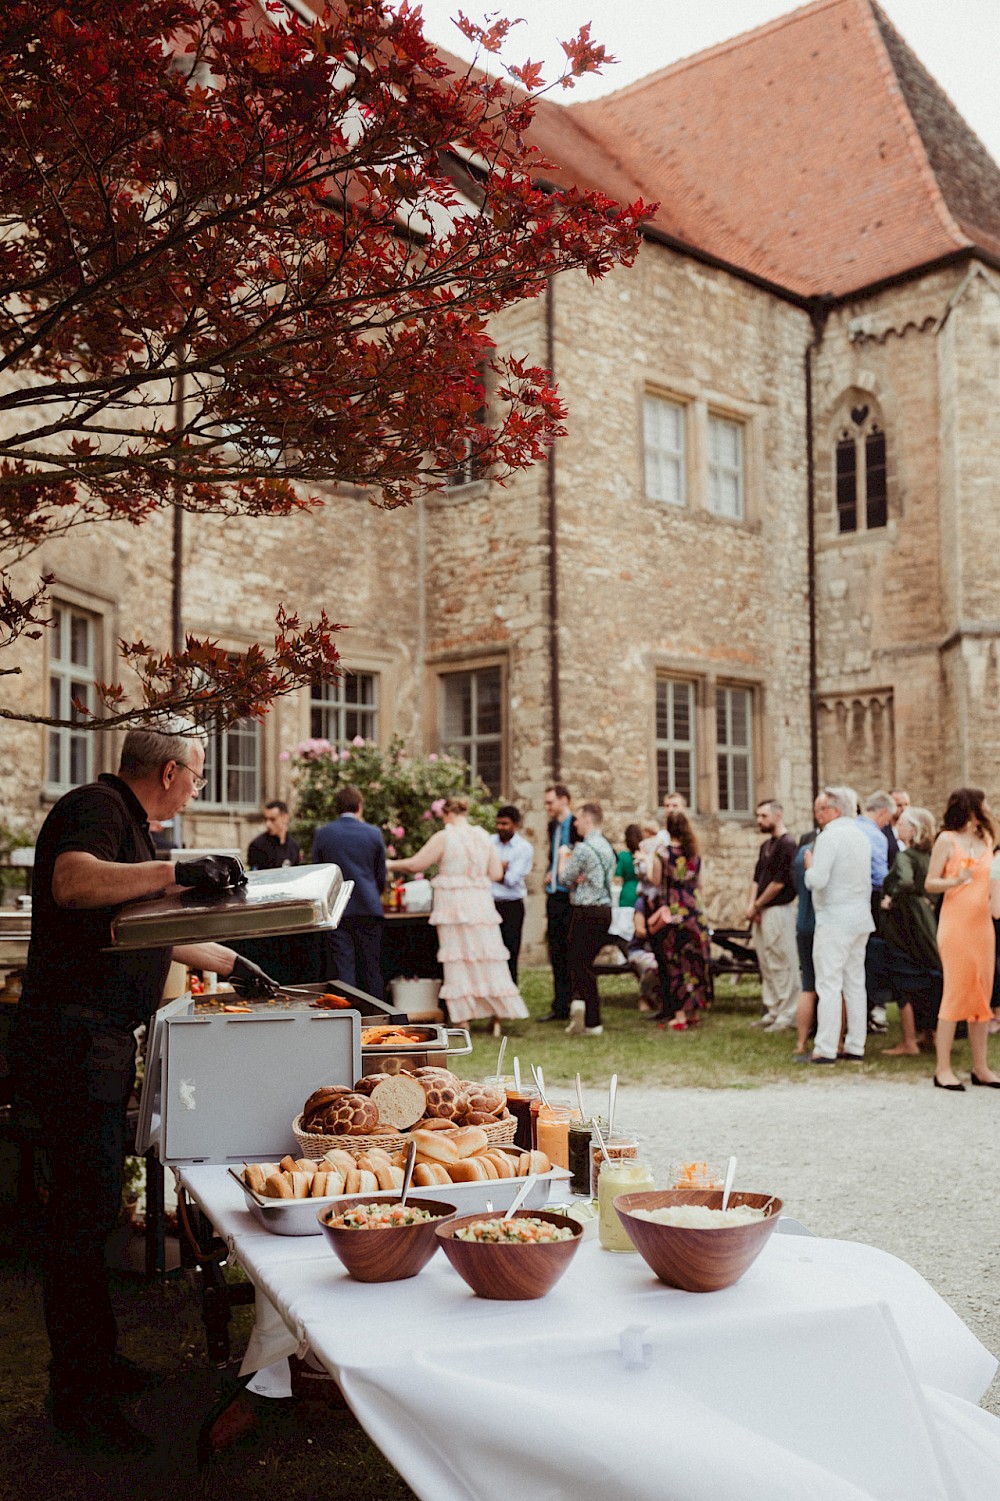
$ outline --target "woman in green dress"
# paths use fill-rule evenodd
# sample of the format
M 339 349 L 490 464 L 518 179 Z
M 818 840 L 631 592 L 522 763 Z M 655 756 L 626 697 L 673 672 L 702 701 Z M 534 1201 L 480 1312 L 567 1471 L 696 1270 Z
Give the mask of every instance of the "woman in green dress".
M 626 826 L 625 837 L 626 848 L 618 853 L 615 876 L 623 882 L 619 898 L 619 906 L 634 908 L 638 890 L 638 878 L 634 860 L 642 838 L 642 828 L 634 823 Z

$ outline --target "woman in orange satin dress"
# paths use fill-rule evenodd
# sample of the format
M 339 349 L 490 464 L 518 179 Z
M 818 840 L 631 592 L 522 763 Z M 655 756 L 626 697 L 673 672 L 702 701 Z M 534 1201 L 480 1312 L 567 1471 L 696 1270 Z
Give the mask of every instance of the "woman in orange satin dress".
M 957 1092 L 965 1089 L 952 1069 L 951 1056 L 957 1021 L 967 1022 L 972 1060 L 971 1084 L 1000 1089 L 1000 1079 L 989 1067 L 987 1059 L 988 1026 L 992 1018 L 990 1003 L 993 986 L 996 940 L 990 913 L 990 875 L 996 835 L 983 790 L 963 787 L 951 794 L 932 854 L 925 886 L 927 894 L 944 893 L 938 924 L 938 946 L 945 980 L 936 1034 L 935 1086 Z

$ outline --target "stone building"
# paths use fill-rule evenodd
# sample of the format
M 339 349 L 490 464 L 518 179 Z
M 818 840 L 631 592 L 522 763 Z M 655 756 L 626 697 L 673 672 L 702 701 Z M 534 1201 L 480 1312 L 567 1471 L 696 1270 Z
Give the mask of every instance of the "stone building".
M 738 916 L 756 845 L 754 802 L 779 796 L 791 828 L 805 828 L 816 782 L 845 779 L 863 791 L 903 783 L 916 801 L 938 809 L 952 784 L 1000 782 L 997 717 L 999 612 L 992 578 L 1000 521 L 990 490 L 1000 453 L 1000 171 L 873 0 L 822 0 L 585 106 L 542 105 L 536 132 L 554 178 L 658 204 L 636 264 L 596 284 L 570 273 L 496 323 L 496 342 L 553 369 L 570 416 L 549 460 L 503 488 L 471 473 L 406 513 L 375 512 L 360 495 L 338 496 L 322 515 L 276 523 L 184 521 L 183 624 L 237 649 L 266 633 L 279 597 L 306 617 L 321 607 L 350 626 L 341 646 L 353 676 L 315 696 L 278 704 L 263 727 L 238 726 L 213 742 L 208 791 L 184 823 L 188 843 L 245 845 L 261 798 L 288 791 L 281 751 L 312 732 L 339 741 L 357 734 L 461 751 L 498 790 L 526 807 L 528 832 L 544 837 L 543 791 L 555 777 L 606 803 L 616 838 L 630 818 L 651 813 L 671 787 L 686 793 L 706 845 L 709 910 L 717 921 Z M 172 522 L 162 517 L 136 533 L 105 527 L 45 547 L 62 627 L 21 652 L 22 677 L 7 681 L 7 699 L 36 714 L 110 667 L 116 635 L 170 639 Z M 51 796 L 114 759 L 104 741 L 26 725 L 4 728 L 0 783 L 7 818 L 36 823 Z

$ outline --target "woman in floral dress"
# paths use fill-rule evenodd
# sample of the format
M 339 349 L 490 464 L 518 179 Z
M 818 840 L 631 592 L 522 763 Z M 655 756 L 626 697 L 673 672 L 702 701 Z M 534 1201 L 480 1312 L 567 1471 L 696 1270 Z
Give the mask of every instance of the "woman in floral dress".
M 673 1011 L 669 1024 L 672 1030 L 684 1031 L 697 1024 L 709 998 L 709 937 L 699 892 L 701 864 L 696 837 L 688 819 L 682 812 L 671 812 L 666 821 L 667 840 L 658 846 L 652 862 L 651 881 L 658 891 L 652 902 L 650 941 L 658 962 L 664 1007 L 658 1018 L 664 1022 Z M 658 920 L 660 927 L 652 931 Z
M 509 973 L 506 949 L 500 937 L 500 917 L 491 895 L 491 881 L 502 879 L 502 866 L 486 831 L 468 822 L 468 800 L 452 796 L 445 801 L 442 814 L 445 825 L 413 857 L 386 862 L 390 872 L 420 873 L 436 863 L 439 872 L 433 879 L 434 901 L 429 923 L 438 929 L 438 958 L 445 972 L 439 998 L 446 1003 L 450 1021 L 458 1025 L 473 1019 L 492 1018 L 494 1035 L 500 1034 L 502 1019 L 526 1019 L 528 1011 Z

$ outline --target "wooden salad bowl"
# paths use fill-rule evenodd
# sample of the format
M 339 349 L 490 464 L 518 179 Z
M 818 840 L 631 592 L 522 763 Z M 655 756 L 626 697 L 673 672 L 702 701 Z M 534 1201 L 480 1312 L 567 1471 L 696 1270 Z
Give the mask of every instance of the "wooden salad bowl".
M 581 1243 L 583 1227 L 579 1221 L 564 1215 L 536 1209 L 521 1209 L 512 1218 L 533 1218 L 571 1229 L 572 1239 L 534 1244 L 485 1244 L 455 1239 L 455 1230 L 474 1223 L 503 1218 L 503 1212 L 469 1214 L 437 1225 L 435 1232 L 448 1260 L 477 1296 L 497 1300 L 528 1300 L 543 1297 L 563 1275 Z
M 330 1222 L 355 1205 L 373 1202 L 389 1206 L 400 1202 L 399 1195 L 374 1198 L 370 1194 L 342 1197 L 318 1210 L 317 1218 L 327 1241 L 351 1277 L 358 1281 L 374 1283 L 408 1279 L 418 1274 L 435 1253 L 439 1243 L 435 1232 L 442 1222 L 452 1219 L 456 1213 L 455 1205 L 426 1199 L 412 1201 L 413 1206 L 427 1211 L 435 1217 L 425 1223 L 380 1230 L 349 1229 L 331 1226 Z
M 653 1210 L 678 1205 L 700 1205 L 721 1209 L 721 1190 L 674 1190 L 627 1193 L 616 1197 L 613 1204 L 634 1246 L 658 1278 L 669 1286 L 692 1292 L 711 1292 L 733 1285 L 755 1261 L 775 1228 L 783 1201 L 765 1194 L 732 1191 L 728 1206 L 746 1205 L 766 1210 L 766 1218 L 746 1225 L 721 1226 L 716 1229 L 699 1229 L 658 1224 L 634 1217 L 634 1209 Z

